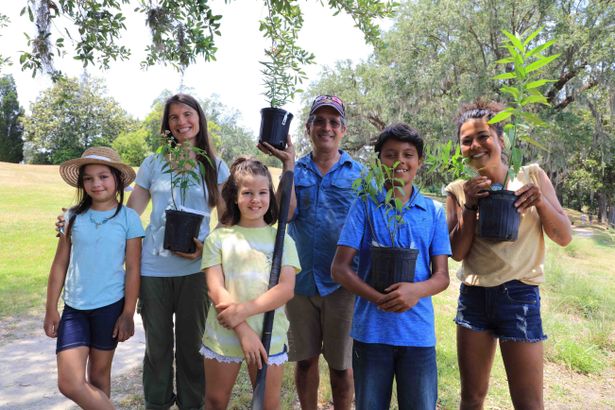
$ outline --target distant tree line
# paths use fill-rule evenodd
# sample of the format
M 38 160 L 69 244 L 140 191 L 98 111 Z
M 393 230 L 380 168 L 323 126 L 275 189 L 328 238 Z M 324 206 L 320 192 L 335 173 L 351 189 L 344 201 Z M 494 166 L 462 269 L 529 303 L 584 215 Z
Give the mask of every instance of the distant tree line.
M 565 205 L 579 210 L 583 209 L 615 224 L 615 39 L 615 4 L 611 1 L 527 0 L 505 1 L 445 0 L 435 2 L 428 0 L 415 0 L 402 3 L 391 29 L 384 34 L 381 44 L 366 61 L 358 64 L 342 61 L 324 70 L 321 78 L 305 92 L 305 111 L 314 95 L 325 93 L 336 93 L 346 101 L 350 127 L 343 147 L 358 157 L 364 157 L 381 129 L 392 122 L 405 121 L 420 130 L 426 138 L 431 150 L 448 141 L 458 144 L 453 119 L 461 103 L 481 97 L 506 102 L 506 97 L 499 94 L 501 82 L 493 79 L 499 68 L 496 63 L 506 54 L 499 45 L 503 37 L 502 29 L 516 33 L 530 32 L 544 26 L 540 35 L 532 41 L 539 44 L 556 39 L 549 52 L 562 54 L 546 77 L 556 80 L 543 88 L 550 104 L 535 112 L 550 125 L 532 136 L 546 147 L 546 152 L 528 144 L 523 150 L 525 162 L 537 160 L 548 173 Z M 450 181 L 448 174 L 437 172 L 423 172 L 421 176 L 423 186 L 439 192 L 442 185 Z
M 68 159 L 78 157 L 87 148 L 95 145 L 110 146 L 117 150 L 125 161 L 134 166 L 140 165 L 144 158 L 156 150 L 161 140 L 160 126 L 164 102 L 172 93 L 166 89 L 152 104 L 151 110 L 143 120 L 138 120 L 129 115 L 116 100 L 108 96 L 103 80 L 84 75 L 80 78 L 61 78 L 47 89 L 42 91 L 30 108 L 31 112 L 27 116 L 19 105 L 14 80 L 10 75 L 0 78 L 0 161 L 13 162 L 23 161 L 30 164 L 58 164 Z M 256 140 L 252 133 L 238 124 L 240 118 L 238 112 L 227 107 L 215 97 L 200 100 L 208 120 L 208 129 L 220 156 L 229 163 L 240 154 L 257 156 L 270 165 L 277 166 L 275 160 L 262 154 L 255 148 Z
M 440 0 L 414 0 L 401 3 L 391 26 L 367 60 L 358 64 L 342 61 L 324 70 L 319 80 L 311 85 L 304 94 L 303 121 L 313 96 L 322 93 L 336 93 L 346 101 L 350 127 L 343 147 L 359 158 L 364 158 L 378 133 L 385 125 L 398 121 L 408 122 L 420 130 L 427 139 L 429 149 L 441 148 L 442 143 L 456 140 L 453 118 L 460 104 L 478 97 L 505 100 L 499 93 L 500 82 L 493 80 L 504 52 L 500 47 L 503 29 L 516 33 L 528 32 L 542 26 L 544 30 L 533 41 L 557 40 L 549 52 L 561 54 L 548 76 L 556 80 L 543 89 L 551 105 L 537 110 L 535 114 L 551 125 L 532 136 L 548 148 L 545 152 L 531 145 L 524 147 L 525 161 L 538 161 L 550 176 L 565 206 L 597 214 L 599 219 L 615 222 L 615 37 L 615 5 L 613 1 L 593 0 L 526 0 L 506 1 Z M 101 80 L 86 78 L 60 81 L 41 93 L 29 116 L 24 116 L 12 78 L 4 76 L 0 85 L 0 160 L 17 162 L 23 159 L 30 163 L 56 163 L 76 155 L 91 144 L 113 145 L 131 164 L 136 164 L 157 146 L 163 95 L 153 103 L 151 113 L 142 121 L 131 118 L 112 98 L 106 97 Z M 207 111 L 209 126 L 221 156 L 228 161 L 240 153 L 260 154 L 254 150 L 254 136 L 237 124 L 237 113 L 214 99 L 201 101 Z M 108 43 L 100 60 L 91 58 L 96 51 L 86 48 L 78 50 L 84 61 L 104 66 L 122 53 Z M 422 186 L 437 191 L 450 179 L 444 172 L 422 172 Z M 33 53 L 23 63 L 44 62 L 44 54 Z M 300 138 L 296 146 L 305 153 L 310 142 Z M 167 59 L 181 66 L 183 60 L 170 55 Z M 0 68 L 10 62 L 0 54 Z M 0 14 L 0 29 L 7 19 Z M 194 5 L 196 0 L 186 0 L 186 5 Z

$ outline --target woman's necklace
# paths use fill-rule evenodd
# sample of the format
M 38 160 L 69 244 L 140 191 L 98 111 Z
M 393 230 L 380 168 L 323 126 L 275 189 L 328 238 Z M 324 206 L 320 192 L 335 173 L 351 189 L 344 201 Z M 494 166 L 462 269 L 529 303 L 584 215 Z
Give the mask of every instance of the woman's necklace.
M 112 218 L 110 217 L 105 218 L 101 221 L 97 221 L 93 216 L 91 212 L 89 215 L 90 222 L 91 221 L 96 227 L 96 229 L 105 224 Z

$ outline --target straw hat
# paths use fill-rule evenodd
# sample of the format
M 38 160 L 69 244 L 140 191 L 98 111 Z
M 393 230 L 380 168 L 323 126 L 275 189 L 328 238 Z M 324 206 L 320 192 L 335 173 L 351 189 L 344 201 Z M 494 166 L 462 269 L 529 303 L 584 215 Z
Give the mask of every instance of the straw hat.
M 134 170 L 129 166 L 121 162 L 120 156 L 112 148 L 106 147 L 91 147 L 86 149 L 80 158 L 66 161 L 60 165 L 59 172 L 64 181 L 73 187 L 77 186 L 79 171 L 80 167 L 91 164 L 97 164 L 104 165 L 115 168 L 121 172 L 121 178 L 127 188 L 134 180 L 136 176 Z

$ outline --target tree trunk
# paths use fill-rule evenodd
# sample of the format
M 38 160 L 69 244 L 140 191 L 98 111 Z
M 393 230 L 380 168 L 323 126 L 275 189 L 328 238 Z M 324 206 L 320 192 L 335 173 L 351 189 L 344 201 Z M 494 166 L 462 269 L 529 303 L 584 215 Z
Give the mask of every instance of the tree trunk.
M 559 177 L 558 172 L 556 171 L 547 171 L 547 174 L 554 187 L 556 195 L 556 196 L 558 200 L 562 206 L 567 206 L 564 204 L 563 197 L 563 183 Z
M 607 203 L 606 196 L 604 193 L 600 192 L 598 194 L 598 223 L 605 222 L 605 224 L 608 220 L 607 215 Z

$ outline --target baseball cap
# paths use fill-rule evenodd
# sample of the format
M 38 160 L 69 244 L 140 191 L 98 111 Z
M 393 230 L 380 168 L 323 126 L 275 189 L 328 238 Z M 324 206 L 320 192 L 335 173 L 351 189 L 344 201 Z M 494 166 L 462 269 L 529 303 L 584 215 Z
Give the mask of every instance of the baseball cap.
M 338 112 L 342 118 L 345 118 L 345 106 L 343 102 L 339 97 L 331 95 L 318 95 L 314 100 L 311 107 L 310 111 L 310 115 L 313 115 L 315 111 L 322 107 L 327 106 L 334 108 Z

